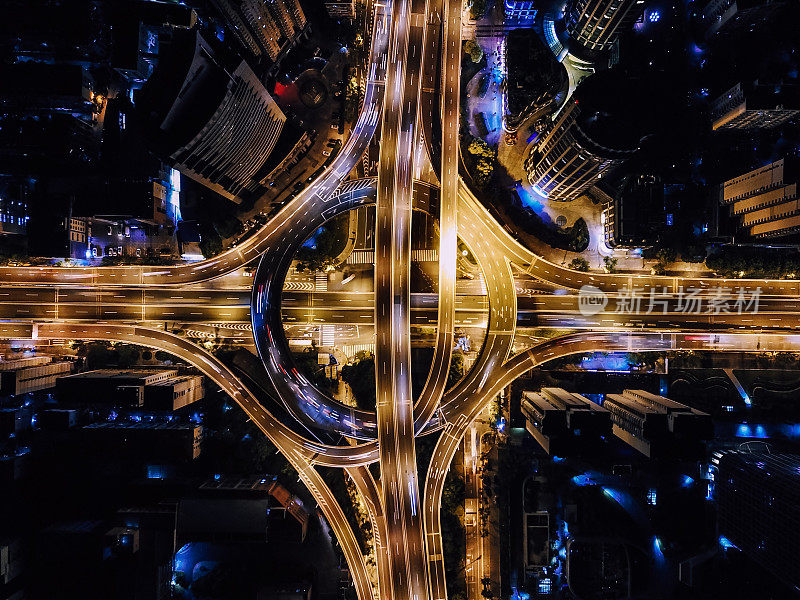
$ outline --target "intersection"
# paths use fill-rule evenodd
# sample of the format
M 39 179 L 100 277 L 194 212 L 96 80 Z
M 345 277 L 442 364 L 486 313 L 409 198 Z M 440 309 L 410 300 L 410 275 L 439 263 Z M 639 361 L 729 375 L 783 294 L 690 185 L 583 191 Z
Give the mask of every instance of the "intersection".
M 583 273 L 546 261 L 520 244 L 497 223 L 459 175 L 461 3 L 444 0 L 375 1 L 367 86 L 361 112 L 349 140 L 327 170 L 252 237 L 214 258 L 187 265 L 156 267 L 0 267 L 0 336 L 5 338 L 114 340 L 160 349 L 191 363 L 228 393 L 294 466 L 326 516 L 346 556 L 359 599 L 438 600 L 447 598 L 439 510 L 446 473 L 465 434 L 486 404 L 517 377 L 548 360 L 590 351 L 672 351 L 677 350 L 798 351 L 800 335 L 783 332 L 800 327 L 800 282 L 792 280 L 728 280 L 647 275 Z M 317 389 L 294 367 L 283 321 L 370 324 L 375 341 L 377 409 L 375 414 L 346 407 Z M 352 294 L 284 292 L 283 283 L 297 248 L 322 224 L 341 213 L 366 205 L 376 205 L 374 289 L 354 298 Z M 310 438 L 293 424 L 272 414 L 231 368 L 193 342 L 154 326 L 164 320 L 185 323 L 252 323 L 252 337 L 279 403 L 301 424 L 348 438 L 353 443 L 339 445 Z M 430 210 L 432 189 L 414 182 L 416 162 L 426 155 L 438 175 L 439 271 L 438 294 L 411 294 L 409 279 L 412 209 Z M 374 589 L 353 531 L 315 466 L 345 468 L 369 506 L 378 545 L 378 584 Z M 685 314 L 674 308 L 679 294 L 692 287 L 704 294 L 762 293 L 759 314 L 723 313 Z M 580 313 L 577 292 L 590 285 L 615 299 L 634 288 L 646 295 L 656 292 L 667 299 L 664 312 L 606 310 L 590 316 Z M 445 391 L 455 329 L 476 314 L 486 335 L 474 366 L 453 388 Z M 416 405 L 411 394 L 410 362 L 411 326 L 436 324 L 434 356 L 426 383 Z M 469 248 L 480 268 L 487 296 L 457 294 L 456 265 L 458 238 Z M 577 330 L 513 354 L 516 330 L 535 326 Z M 346 179 L 380 129 L 380 157 L 378 179 Z M 436 431 L 439 435 L 425 482 L 418 480 L 414 437 Z M 258 260 L 259 264 L 251 290 L 203 286 Z M 518 295 L 514 269 L 554 289 L 551 294 Z M 433 111 L 439 109 L 441 156 L 432 151 Z M 431 82 L 439 75 L 439 107 L 432 107 Z M 367 466 L 378 461 L 381 475 L 377 481 Z

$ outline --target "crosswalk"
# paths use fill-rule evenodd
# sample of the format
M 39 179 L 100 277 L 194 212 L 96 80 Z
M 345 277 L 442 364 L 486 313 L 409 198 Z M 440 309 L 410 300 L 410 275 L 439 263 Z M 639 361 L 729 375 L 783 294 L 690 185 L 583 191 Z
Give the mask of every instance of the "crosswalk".
M 354 250 L 348 257 L 346 262 L 353 265 L 368 264 L 374 264 L 374 250 Z
M 361 351 L 368 352 L 374 354 L 375 348 L 374 342 L 369 344 L 364 344 L 346 345 L 341 348 L 347 358 L 352 358 L 356 354 Z
M 347 264 L 357 265 L 374 263 L 374 250 L 354 250 L 347 259 Z M 411 251 L 411 260 L 415 262 L 438 262 L 438 249 L 419 249 Z
M 314 290 L 312 291 L 319 292 L 328 292 L 328 274 L 322 271 L 318 271 L 315 273 Z
M 320 328 L 320 346 L 327 347 L 331 347 L 335 346 L 335 332 L 336 324 L 323 324 Z

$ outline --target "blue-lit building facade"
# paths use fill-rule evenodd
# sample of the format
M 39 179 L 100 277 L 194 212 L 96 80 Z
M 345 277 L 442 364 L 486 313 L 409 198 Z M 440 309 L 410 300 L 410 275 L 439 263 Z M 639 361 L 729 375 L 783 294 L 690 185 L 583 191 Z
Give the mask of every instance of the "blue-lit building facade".
M 580 114 L 578 102 L 571 102 L 561 113 L 548 132 L 544 135 L 525 161 L 525 166 L 530 184 L 537 193 L 554 200 L 568 201 L 577 198 L 602 177 L 605 172 L 620 164 L 628 156 L 628 152 L 613 150 L 594 143 L 581 129 L 577 121 Z
M 514 21 L 519 23 L 530 22 L 535 19 L 537 12 L 534 0 L 505 0 L 504 5 L 506 19 L 510 21 Z

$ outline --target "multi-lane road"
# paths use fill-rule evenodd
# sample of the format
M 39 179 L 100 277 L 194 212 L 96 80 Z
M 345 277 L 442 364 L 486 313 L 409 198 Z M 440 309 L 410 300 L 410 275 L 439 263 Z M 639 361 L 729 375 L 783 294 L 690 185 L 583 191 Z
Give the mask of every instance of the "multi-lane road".
M 425 553 L 415 450 L 413 404 L 410 367 L 410 274 L 412 199 L 415 148 L 422 59 L 428 7 L 423 0 L 393 0 L 393 29 L 390 45 L 390 67 L 387 74 L 377 188 L 375 231 L 375 315 L 376 417 L 381 473 L 381 494 L 385 515 L 388 557 L 382 577 L 388 577 L 391 596 L 399 600 L 417 600 L 427 597 L 427 579 L 425 575 Z
M 455 0 L 387 0 L 373 3 L 373 27 L 364 102 L 350 138 L 323 174 L 250 238 L 216 257 L 195 263 L 160 267 L 0 267 L 0 319 L 0 338 L 120 340 L 167 351 L 193 364 L 229 394 L 297 469 L 338 537 L 352 573 L 360 600 L 372 597 L 414 600 L 447 598 L 439 510 L 444 481 L 454 454 L 472 422 L 490 399 L 522 373 L 549 360 L 588 351 L 748 350 L 800 350 L 800 336 L 776 331 L 800 328 L 800 281 L 735 280 L 576 272 L 535 255 L 500 227 L 458 176 L 462 3 Z M 375 335 L 377 411 L 373 413 L 345 407 L 315 388 L 294 366 L 284 330 L 284 324 L 371 324 Z M 284 280 L 296 250 L 313 231 L 335 215 L 376 203 L 374 291 L 361 294 L 284 292 Z M 273 415 L 224 363 L 185 338 L 141 324 L 168 321 L 184 323 L 244 323 L 252 319 L 254 340 L 281 404 L 303 424 L 346 435 L 360 441 L 336 446 L 305 437 L 300 429 Z M 439 288 L 437 294 L 410 294 L 411 216 L 413 206 L 430 211 L 433 188 L 412 181 L 423 154 L 429 157 L 439 177 Z M 373 589 L 358 543 L 335 499 L 316 470 L 314 464 L 345 468 L 368 506 L 377 544 L 378 586 Z M 437 325 L 432 368 L 416 407 L 411 394 L 410 330 L 413 325 Z M 758 313 L 686 312 L 679 303 L 684 289 L 697 288 L 706 296 L 761 293 Z M 485 339 L 473 368 L 451 389 L 445 390 L 456 326 L 485 328 Z M 457 240 L 459 236 L 479 264 L 487 295 L 456 295 Z M 589 329 L 541 343 L 512 356 L 517 329 L 533 327 Z M 346 181 L 380 126 L 382 132 L 378 178 Z M 421 495 L 417 475 L 415 436 L 437 427 L 440 431 Z M 575 291 L 589 285 L 610 295 L 606 309 L 583 315 Z M 620 310 L 622 297 L 634 288 L 644 297 L 659 294 L 659 310 Z M 518 295 L 513 268 L 547 285 L 554 294 Z M 251 294 L 243 288 L 248 280 L 231 273 L 261 257 Z M 380 462 L 380 479 L 376 481 L 366 465 Z M 435 133 L 439 133 L 441 156 L 435 157 Z M 440 132 L 433 125 L 437 98 Z

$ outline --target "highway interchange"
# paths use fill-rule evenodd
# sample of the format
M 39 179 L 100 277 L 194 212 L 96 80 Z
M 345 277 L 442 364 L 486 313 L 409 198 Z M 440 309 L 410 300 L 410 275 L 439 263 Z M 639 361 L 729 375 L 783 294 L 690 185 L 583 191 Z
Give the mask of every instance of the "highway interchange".
M 645 275 L 582 273 L 551 263 L 529 251 L 498 225 L 458 175 L 462 3 L 448 0 L 386 0 L 375 2 L 367 85 L 361 113 L 345 146 L 325 172 L 252 237 L 216 257 L 191 264 L 161 267 L 1 267 L 0 277 L 0 338 L 116 340 L 164 350 L 194 365 L 230 395 L 296 468 L 337 536 L 348 563 L 359 600 L 375 597 L 414 600 L 447 598 L 438 512 L 445 478 L 459 443 L 483 407 L 516 377 L 549 360 L 590 351 L 743 350 L 800 350 L 800 335 L 785 332 L 800 327 L 800 281 L 726 280 Z M 346 407 L 314 387 L 294 366 L 283 323 L 371 324 L 375 342 L 377 410 L 375 414 Z M 374 289 L 364 293 L 284 291 L 283 283 L 297 248 L 324 222 L 350 209 L 371 204 L 376 206 Z M 289 418 L 277 417 L 231 368 L 189 339 L 155 327 L 165 321 L 188 323 L 252 323 L 253 339 L 280 406 L 305 427 L 349 438 L 350 444 L 334 445 L 327 436 L 311 436 Z M 429 189 L 414 181 L 415 168 L 423 155 L 431 161 L 439 176 L 439 294 L 410 294 L 410 217 L 414 207 L 430 210 Z M 371 582 L 356 536 L 314 465 L 345 468 L 367 503 L 376 534 L 378 582 Z M 762 292 L 758 314 L 687 314 L 676 310 L 679 292 L 698 287 L 708 296 L 718 288 L 734 297 L 741 290 Z M 431 370 L 416 407 L 411 394 L 410 371 L 411 326 L 437 325 Z M 484 328 L 484 343 L 472 368 L 452 389 L 445 390 L 456 327 Z M 479 264 L 487 295 L 457 294 L 457 238 L 466 245 Z M 616 311 L 618 297 L 632 287 L 662 295 L 668 301 L 664 311 Z M 347 180 L 378 130 L 382 133 L 378 179 Z M 579 331 L 512 353 L 518 328 L 567 328 Z M 608 308 L 594 315 L 581 314 L 575 292 L 587 284 L 612 295 Z M 439 431 L 425 482 L 418 481 L 414 436 Z M 519 294 L 515 269 L 551 291 L 534 295 Z M 249 280 L 235 275 L 228 285 L 218 283 L 257 259 L 261 261 L 250 291 L 242 288 Z M 430 140 L 438 121 L 441 146 L 438 158 Z M 366 466 L 378 461 L 381 475 L 377 481 Z

